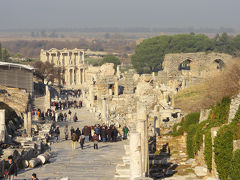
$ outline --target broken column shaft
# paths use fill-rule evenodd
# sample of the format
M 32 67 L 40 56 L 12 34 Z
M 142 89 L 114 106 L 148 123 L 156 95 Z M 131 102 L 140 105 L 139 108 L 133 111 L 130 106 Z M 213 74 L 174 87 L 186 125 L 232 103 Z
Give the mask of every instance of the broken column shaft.
M 1 109 L 0 112 L 0 140 L 1 142 L 5 142 L 5 109 Z
M 32 116 L 31 112 L 28 112 L 28 116 L 27 120 L 28 118 L 27 125 L 27 132 L 28 136 L 30 136 L 31 138 L 32 132 L 31 134 L 32 124 Z
M 137 107 L 137 118 L 136 131 L 140 133 L 141 135 L 141 140 L 142 158 L 142 172 L 143 176 L 145 176 L 147 172 L 148 166 L 148 147 L 147 130 L 147 118 L 146 107 L 140 102 L 138 102 Z
M 141 134 L 137 132 L 131 132 L 130 135 L 130 179 L 133 180 L 136 178 L 141 177 L 142 177 L 142 166 L 141 149 Z
M 27 113 L 24 113 L 24 129 L 27 133 L 28 127 L 27 129 L 28 117 Z

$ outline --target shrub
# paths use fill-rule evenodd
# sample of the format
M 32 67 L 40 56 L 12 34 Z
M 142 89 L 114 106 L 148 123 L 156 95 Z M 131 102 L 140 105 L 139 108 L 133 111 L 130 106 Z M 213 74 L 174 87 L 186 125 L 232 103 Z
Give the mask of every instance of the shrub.
M 188 114 L 185 118 L 185 120 L 183 124 L 183 127 L 184 131 L 188 131 L 186 130 L 191 126 L 189 125 L 196 124 L 199 122 L 200 114 L 200 112 L 195 112 Z
M 195 141 L 195 151 L 194 149 L 195 154 L 199 151 L 201 146 L 203 142 L 204 127 L 208 122 L 209 121 L 204 121 L 200 123 L 197 128 L 194 141 Z
M 200 112 L 193 112 L 195 113 L 191 113 L 186 116 L 182 119 L 180 123 L 176 123 L 173 127 L 173 131 L 172 135 L 174 136 L 178 136 L 183 135 L 184 132 L 187 132 L 188 128 L 193 124 L 197 124 L 199 121 L 200 116 Z M 179 129 L 178 126 L 179 126 L 180 126 Z M 178 129 L 177 131 L 177 127 Z
M 226 125 L 222 127 L 221 127 L 218 132 L 216 137 L 214 140 L 214 147 L 215 159 L 216 167 L 217 171 L 219 174 L 220 179 L 224 180 L 227 179 L 230 174 L 230 170 L 232 157 L 233 145 L 233 135 L 231 129 L 228 128 L 230 127 Z
M 204 156 L 205 162 L 207 166 L 209 171 L 213 170 L 212 169 L 212 143 L 211 132 L 209 129 L 205 134 L 205 143 Z
M 196 124 L 193 124 L 189 126 L 187 133 L 187 142 L 186 140 L 187 146 L 187 154 L 189 158 L 194 158 L 195 153 L 194 150 L 194 137 L 196 132 L 197 126 Z
M 233 154 L 232 160 L 231 162 L 230 177 L 232 180 L 239 180 L 240 178 L 240 162 L 239 164 L 240 160 L 240 150 L 236 150 Z

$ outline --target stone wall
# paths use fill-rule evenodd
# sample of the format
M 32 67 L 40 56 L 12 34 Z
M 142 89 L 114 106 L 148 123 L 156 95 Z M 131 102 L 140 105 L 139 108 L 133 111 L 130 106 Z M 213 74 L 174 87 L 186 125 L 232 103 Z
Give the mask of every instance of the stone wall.
M 185 73 L 186 75 L 188 74 L 191 76 L 198 76 L 196 77 L 203 76 L 209 74 L 209 75 L 213 73 L 214 72 L 218 72 L 222 67 L 220 63 L 224 62 L 223 66 L 228 64 L 228 61 L 231 60 L 232 56 L 226 54 L 218 53 L 210 53 L 200 52 L 198 53 L 188 53 L 170 54 L 166 54 L 164 59 L 163 66 L 164 71 L 168 73 L 168 75 L 177 76 Z M 181 70 L 179 69 L 181 64 L 182 63 L 187 60 L 189 60 L 189 70 Z M 215 61 L 217 60 L 221 60 L 223 62 Z
M 229 114 L 228 123 L 231 123 L 233 118 L 234 118 L 237 111 L 239 107 L 240 103 L 240 94 L 238 94 L 238 95 L 232 98 L 231 101 Z

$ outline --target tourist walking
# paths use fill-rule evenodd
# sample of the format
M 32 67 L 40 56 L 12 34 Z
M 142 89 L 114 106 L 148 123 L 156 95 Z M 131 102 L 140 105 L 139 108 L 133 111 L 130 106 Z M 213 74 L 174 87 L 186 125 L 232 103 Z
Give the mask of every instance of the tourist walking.
M 72 143 L 72 149 L 76 149 L 76 145 L 77 137 L 76 133 L 74 132 L 71 137 Z
M 77 138 L 78 141 L 81 135 L 81 130 L 80 132 L 79 128 L 77 128 L 75 134 L 76 132 Z
M 68 118 L 71 122 L 71 113 L 72 113 L 69 109 L 68 114 L 69 118 Z
M 118 131 L 115 126 L 113 126 L 112 137 L 113 142 L 116 142 L 117 141 Z
M 82 129 L 82 133 L 85 137 L 85 142 L 89 142 L 90 128 L 89 130 L 88 126 L 84 126 L 83 131 Z
M 33 173 L 32 176 L 32 180 L 39 180 L 37 177 L 36 173 Z
M 93 136 L 94 149 L 98 149 L 98 146 L 99 136 L 95 133 Z
M 7 170 L 5 172 L 5 179 L 8 180 L 14 180 L 17 176 L 17 167 L 14 161 L 13 160 L 13 156 L 11 155 L 12 156 L 8 156 L 8 163 Z
M 58 126 L 55 131 L 55 137 L 57 142 L 58 142 L 60 134 L 60 131 L 59 126 Z
M 106 126 L 102 126 L 101 131 L 101 138 L 102 142 L 106 142 L 106 137 L 107 133 L 105 127 Z
M 65 111 L 64 116 L 64 120 L 66 123 L 67 119 L 67 115 Z
M 65 136 L 65 140 L 68 140 L 69 131 L 68 130 L 68 125 L 66 125 L 64 131 Z
M 123 140 L 126 140 L 127 139 L 127 135 L 129 131 L 129 130 L 126 125 L 125 127 L 124 125 L 123 130 Z
M 83 149 L 84 145 L 85 136 L 83 135 L 81 135 L 79 139 L 79 141 L 81 149 Z
M 77 117 L 77 113 L 75 113 L 73 119 L 74 122 L 77 122 L 78 118 Z
M 71 134 L 71 138 L 72 136 L 72 134 L 76 132 L 75 131 L 73 127 L 72 126 L 70 130 Z
M 97 135 L 100 136 L 100 125 L 97 125 L 94 130 Z M 100 139 L 99 138 L 99 140 L 100 140 Z

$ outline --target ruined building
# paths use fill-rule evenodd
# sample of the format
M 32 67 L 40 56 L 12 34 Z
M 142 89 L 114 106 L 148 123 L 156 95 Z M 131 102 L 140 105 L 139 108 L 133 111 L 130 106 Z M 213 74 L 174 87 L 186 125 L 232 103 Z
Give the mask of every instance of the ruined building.
M 64 76 L 63 80 L 61 84 L 70 89 L 71 88 L 75 89 L 81 86 L 85 81 L 85 74 L 86 66 L 84 60 L 84 54 L 85 54 L 84 50 L 80 49 L 71 49 L 73 50 L 65 49 L 60 50 L 53 48 L 49 50 L 43 50 L 42 48 L 40 55 L 40 60 L 43 62 L 48 62 L 54 64 L 58 67 L 61 67 L 63 71 Z

